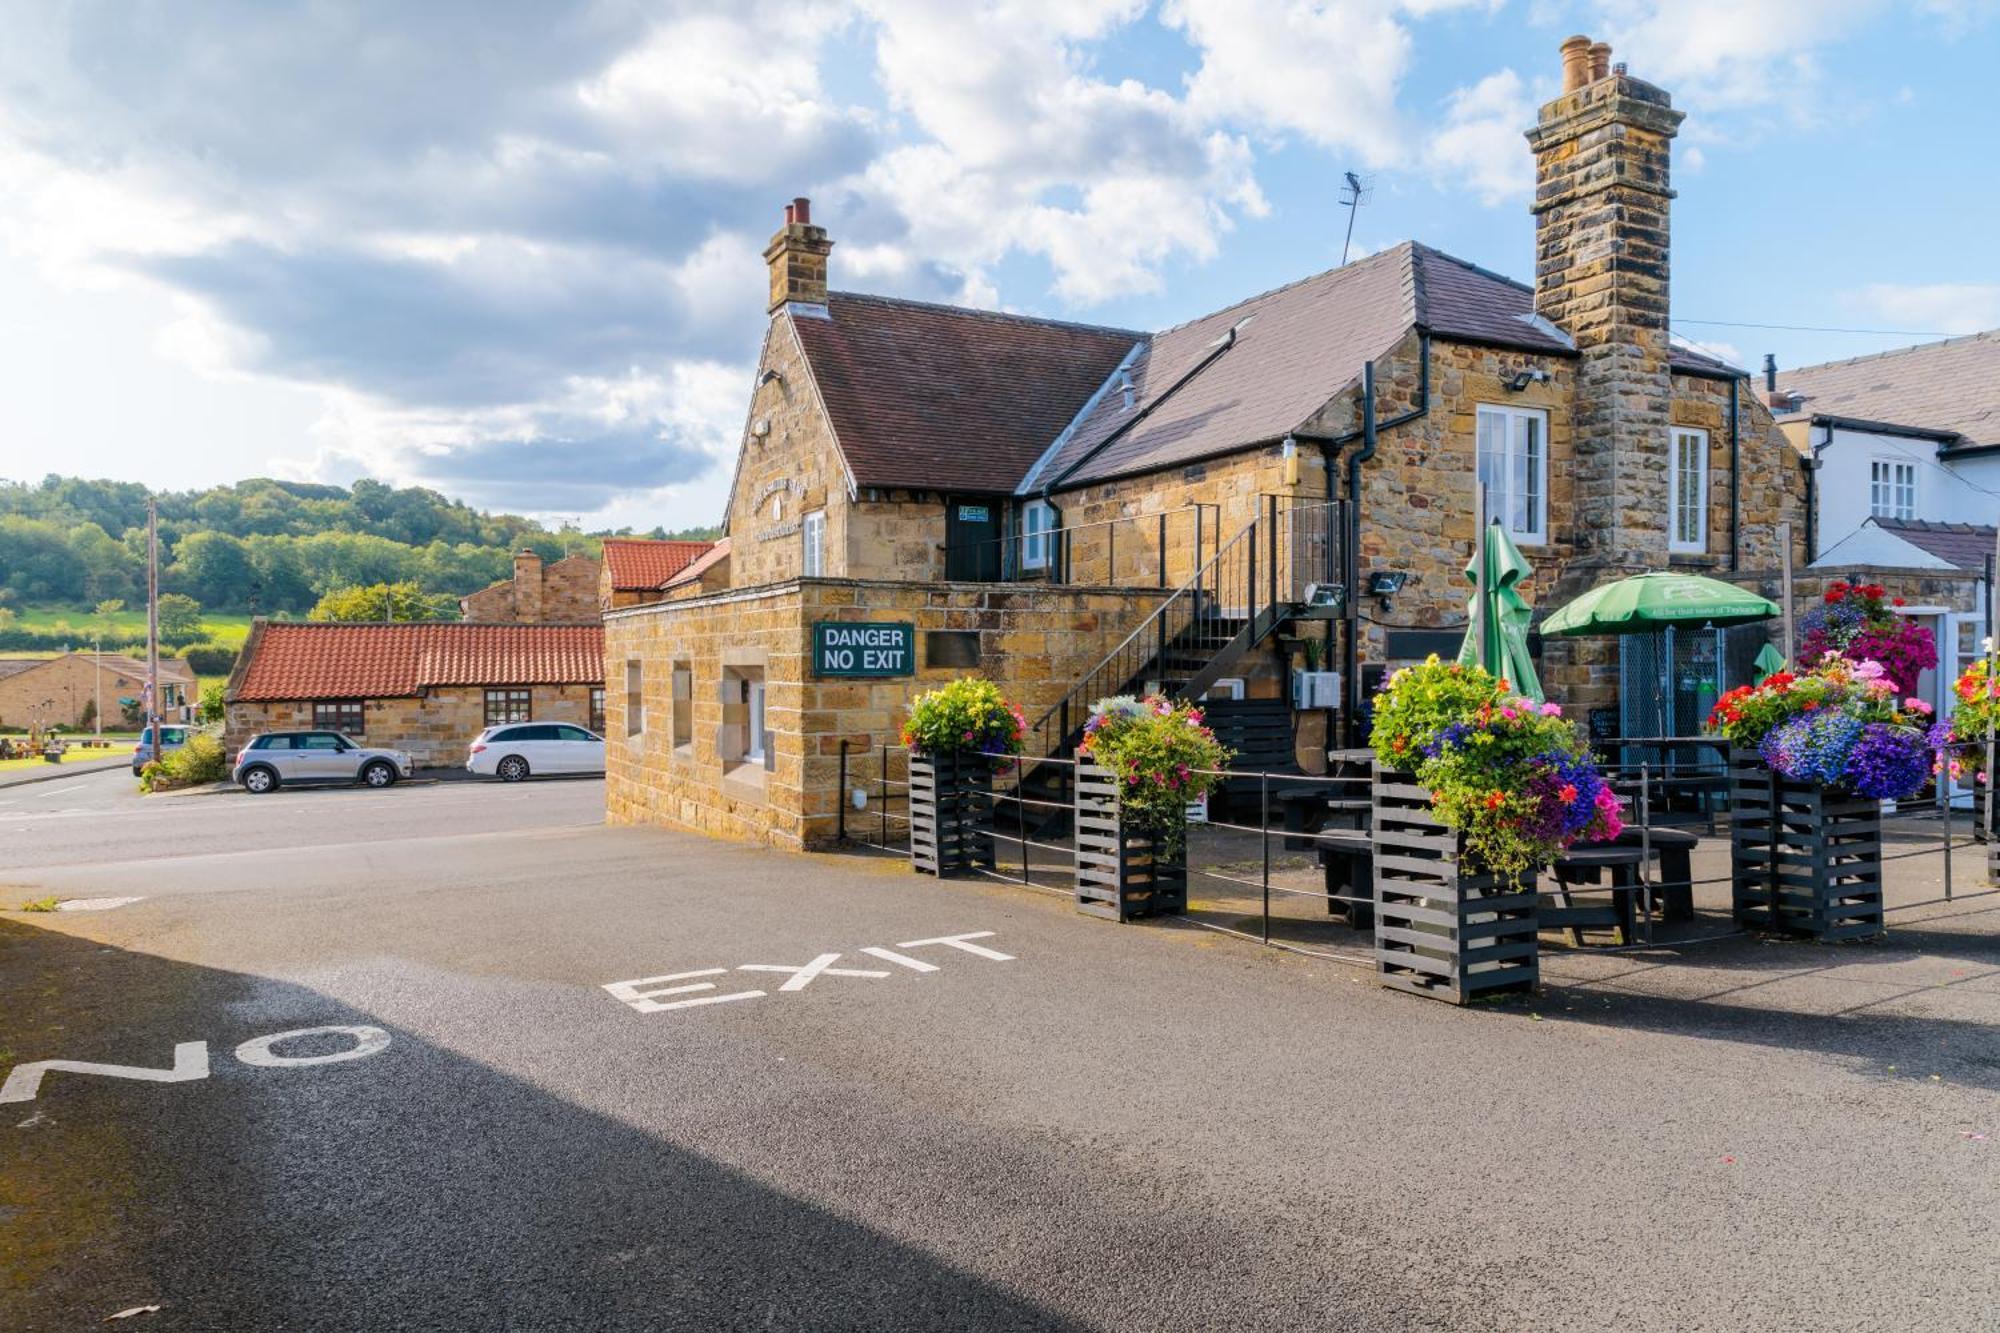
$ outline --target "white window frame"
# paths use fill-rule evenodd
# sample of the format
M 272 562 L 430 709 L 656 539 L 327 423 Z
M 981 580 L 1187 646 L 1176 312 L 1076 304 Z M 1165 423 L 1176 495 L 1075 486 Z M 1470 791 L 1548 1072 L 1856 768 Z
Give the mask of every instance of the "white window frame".
M 1896 520 L 1915 520 L 1918 510 L 1918 463 L 1914 460 L 1898 454 L 1875 455 L 1870 462 L 1869 506 L 1871 516 Z M 1908 500 L 1907 511 L 1898 502 L 1898 492 L 1906 492 Z M 1907 481 L 1899 480 L 1899 475 L 1907 475 Z
M 1501 484 L 1487 488 L 1488 513 L 1481 516 L 1482 525 L 1489 517 L 1499 517 L 1510 537 L 1524 545 L 1546 544 L 1549 477 L 1549 413 L 1544 409 L 1480 403 L 1475 412 L 1475 484 L 1482 475 L 1482 466 L 1486 453 L 1484 441 L 1488 421 L 1498 421 L 1506 443 L 1506 467 L 1497 470 Z M 1538 484 L 1533 493 L 1532 512 L 1526 515 L 1528 523 L 1515 523 L 1521 497 L 1517 492 L 1523 481 L 1514 451 L 1532 435 Z
M 801 520 L 801 534 L 802 548 L 801 577 L 823 577 L 825 573 L 824 542 L 825 524 L 825 510 L 804 513 Z
M 745 761 L 761 764 L 765 761 L 768 739 L 765 722 L 765 709 L 766 691 L 765 682 L 759 678 L 746 681 L 746 709 L 747 715 Z
M 1050 566 L 1056 515 L 1055 507 L 1045 500 L 1030 500 L 1022 509 L 1021 567 L 1025 570 L 1044 570 Z
M 1705 554 L 1708 548 L 1709 534 L 1709 464 L 1711 441 L 1708 431 L 1699 428 L 1676 426 L 1670 428 L 1669 552 L 1675 553 Z M 1687 479 L 1682 449 L 1692 443 L 1697 451 L 1692 496 L 1682 495 Z M 1683 536 L 1687 509 L 1691 502 L 1695 529 L 1693 536 Z

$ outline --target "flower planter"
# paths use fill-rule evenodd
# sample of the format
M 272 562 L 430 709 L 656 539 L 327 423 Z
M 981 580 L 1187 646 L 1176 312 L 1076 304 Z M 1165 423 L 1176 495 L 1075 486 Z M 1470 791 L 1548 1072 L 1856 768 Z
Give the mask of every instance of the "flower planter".
M 961 755 L 929 756 L 912 754 L 909 762 L 911 850 L 913 869 L 941 877 L 996 865 L 992 834 L 992 772 L 984 756 Z
M 1823 941 L 1870 937 L 1883 931 L 1881 808 L 1878 801 L 1830 792 L 1819 785 L 1787 779 L 1769 768 L 1755 750 L 1736 748 L 1731 752 L 1732 856 L 1732 902 L 1734 919 L 1747 927 L 1809 935 Z
M 1460 1004 L 1510 992 L 1532 992 L 1538 984 L 1538 913 L 1534 877 L 1511 879 L 1465 870 L 1463 836 L 1440 823 L 1430 811 L 1431 793 L 1410 773 L 1376 766 L 1372 787 L 1375 878 L 1375 932 L 1378 979 L 1383 985 Z
M 1119 797 L 1121 784 L 1114 772 L 1084 760 L 1077 765 L 1075 805 L 1075 891 L 1078 911 L 1122 922 L 1145 916 L 1184 913 L 1188 902 L 1184 837 L 1180 854 L 1169 858 L 1160 853 L 1157 840 L 1150 832 L 1134 829 L 1124 818 Z

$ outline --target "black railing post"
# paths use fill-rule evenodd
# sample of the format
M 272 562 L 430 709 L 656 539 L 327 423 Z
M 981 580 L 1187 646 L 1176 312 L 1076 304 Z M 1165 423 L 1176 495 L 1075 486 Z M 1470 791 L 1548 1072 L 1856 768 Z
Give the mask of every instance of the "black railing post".
M 1262 920 L 1263 942 L 1268 945 L 1270 941 L 1270 871 L 1271 865 L 1269 823 L 1269 772 L 1260 772 L 1260 816 L 1259 823 L 1262 846 Z
M 845 813 L 849 799 L 848 786 L 848 763 L 849 741 L 843 737 L 839 744 L 838 758 L 839 786 L 837 805 L 837 841 L 845 843 Z
M 1158 545 L 1157 549 L 1158 565 L 1158 586 L 1163 589 L 1168 586 L 1167 547 L 1168 529 L 1168 515 L 1163 510 L 1158 517 Z
M 1022 864 L 1022 881 L 1024 885 L 1029 884 L 1028 850 L 1027 830 L 1025 812 L 1025 756 L 1016 756 L 1017 764 L 1016 801 L 1019 833 L 1020 837 L 1019 848 Z
M 1193 578 L 1193 594 L 1198 612 L 1200 601 L 1203 570 L 1205 566 L 1203 558 L 1203 506 L 1198 503 L 1195 507 L 1195 531 L 1194 535 L 1195 567 Z
M 1269 572 L 1269 604 L 1275 606 L 1278 602 L 1279 568 L 1278 533 L 1278 497 L 1274 494 L 1268 497 L 1267 514 L 1269 526 L 1267 541 Z
M 1106 586 L 1118 586 L 1115 561 L 1115 543 L 1116 519 L 1107 525 L 1107 557 L 1106 576 L 1104 582 Z
M 881 749 L 881 769 L 878 787 L 879 791 L 878 811 L 880 823 L 880 847 L 887 849 L 887 814 L 886 810 L 888 777 L 887 779 L 889 747 L 885 743 Z
M 1258 584 L 1257 575 L 1257 544 L 1254 532 L 1250 538 L 1246 574 L 1246 612 L 1253 625 L 1257 614 L 1256 593 Z

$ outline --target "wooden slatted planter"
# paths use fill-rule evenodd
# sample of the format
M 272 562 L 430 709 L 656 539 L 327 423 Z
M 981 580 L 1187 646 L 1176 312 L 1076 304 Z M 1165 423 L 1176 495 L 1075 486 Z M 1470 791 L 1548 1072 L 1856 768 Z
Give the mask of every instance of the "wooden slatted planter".
M 1738 748 L 1730 757 L 1733 917 L 1750 928 L 1810 935 L 1823 941 L 1871 937 L 1883 931 L 1881 809 L 1878 801 L 1830 792 L 1817 785 L 1789 780 L 1773 772 L 1755 750 Z
M 1180 854 L 1170 859 L 1161 855 L 1153 834 L 1132 828 L 1123 817 L 1120 799 L 1121 783 L 1115 773 L 1085 760 L 1077 765 L 1075 805 L 1075 891 L 1078 911 L 1122 922 L 1145 916 L 1185 913 L 1187 904 L 1187 878 L 1184 837 Z
M 1431 794 L 1411 773 L 1378 768 L 1372 786 L 1375 877 L 1375 950 L 1380 984 L 1460 1004 L 1508 993 L 1532 992 L 1538 984 L 1538 912 L 1534 878 L 1513 879 L 1465 870 L 1463 836 L 1441 824 L 1430 811 Z
M 993 802 L 991 765 L 984 756 L 913 756 L 909 760 L 911 850 L 913 869 L 941 877 L 996 865 L 992 821 Z

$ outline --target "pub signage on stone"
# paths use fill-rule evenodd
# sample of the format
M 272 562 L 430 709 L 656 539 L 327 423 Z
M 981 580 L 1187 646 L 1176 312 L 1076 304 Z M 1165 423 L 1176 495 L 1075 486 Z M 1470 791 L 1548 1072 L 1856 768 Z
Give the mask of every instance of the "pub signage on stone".
M 813 623 L 813 675 L 823 677 L 888 677 L 909 676 L 915 673 L 914 624 L 910 622 L 821 622 Z

